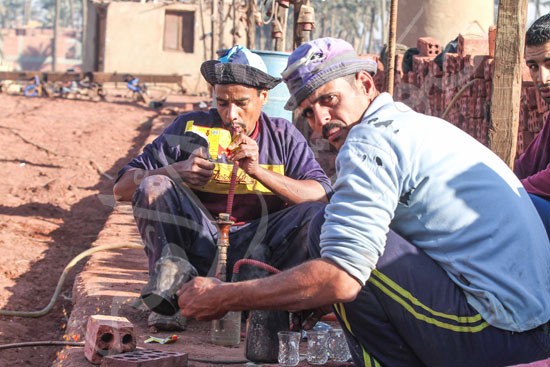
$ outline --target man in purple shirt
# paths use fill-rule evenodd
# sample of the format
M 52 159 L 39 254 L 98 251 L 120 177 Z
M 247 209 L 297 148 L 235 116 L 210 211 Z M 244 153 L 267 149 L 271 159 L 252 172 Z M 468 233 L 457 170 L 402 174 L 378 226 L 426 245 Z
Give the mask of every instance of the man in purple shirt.
M 514 171 L 531 197 L 550 236 L 550 125 L 547 118 L 542 129 L 521 156 L 515 162 Z M 536 20 L 526 32 L 526 40 L 525 57 L 531 76 L 537 87 L 542 99 L 550 104 L 550 13 Z
M 217 108 L 206 112 L 192 112 L 180 116 L 138 156 L 121 170 L 114 188 L 115 198 L 120 201 L 132 201 L 134 216 L 148 256 L 151 280 L 142 291 L 142 298 L 145 304 L 154 311 L 149 319 L 149 325 L 158 329 L 181 329 L 183 325 L 169 316 L 175 311 L 167 298 L 153 289 L 166 270 L 172 268 L 185 269 L 186 278 L 196 275 L 213 276 L 216 268 L 218 230 L 214 218 L 225 211 L 234 216 L 237 223 L 230 228 L 227 267 L 229 274 L 235 262 L 245 256 L 266 262 L 279 269 L 287 269 L 308 259 L 306 234 L 311 217 L 323 207 L 332 191 L 330 181 L 316 160 L 305 139 L 291 123 L 281 118 L 271 118 L 260 110 L 266 102 L 268 91 L 279 83 L 280 79 L 270 76 L 260 57 L 241 46 L 235 46 L 219 60 L 209 60 L 201 65 L 201 74 L 215 89 Z M 233 162 L 239 162 L 235 181 L 233 211 L 228 204 L 228 193 L 232 178 Z M 169 317 L 159 317 L 157 313 L 165 314 Z

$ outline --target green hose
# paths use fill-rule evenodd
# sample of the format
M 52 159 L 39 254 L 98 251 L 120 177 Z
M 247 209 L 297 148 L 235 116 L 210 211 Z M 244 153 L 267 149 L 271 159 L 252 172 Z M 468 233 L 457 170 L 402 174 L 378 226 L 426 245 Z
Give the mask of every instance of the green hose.
M 120 244 L 106 245 L 94 247 L 82 252 L 71 260 L 64 269 L 60 277 L 53 295 L 48 305 L 44 309 L 37 311 L 27 311 L 29 312 L 22 311 L 0 310 L 0 316 L 38 317 L 46 315 L 53 307 L 61 291 L 61 289 L 69 271 L 82 259 L 96 252 L 101 251 L 123 248 L 144 249 L 143 245 L 135 243 L 131 243 L 127 244 Z
M 57 286 L 49 304 L 43 309 L 39 311 L 34 311 L 26 312 L 22 311 L 0 310 L 0 316 L 38 317 L 44 316 L 52 309 L 59 294 L 69 271 L 82 259 L 96 252 L 115 249 L 123 248 L 144 249 L 143 245 L 135 243 L 133 244 L 122 244 L 106 245 L 94 247 L 82 252 L 71 260 L 64 269 L 58 281 Z M 83 342 L 55 341 L 36 341 L 34 342 L 24 342 L 0 345 L 0 350 L 13 348 L 43 346 L 69 346 L 84 347 L 85 343 Z M 224 364 L 241 364 L 249 362 L 248 360 L 216 360 L 189 358 L 189 360 L 201 363 Z

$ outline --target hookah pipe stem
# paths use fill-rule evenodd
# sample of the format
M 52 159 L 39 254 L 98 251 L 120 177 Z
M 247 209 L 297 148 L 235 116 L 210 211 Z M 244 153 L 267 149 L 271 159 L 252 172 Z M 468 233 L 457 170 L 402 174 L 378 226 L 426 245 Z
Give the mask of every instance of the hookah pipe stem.
M 226 213 L 228 213 L 230 217 L 232 213 L 232 212 L 236 182 L 238 169 L 239 168 L 239 164 L 237 161 L 233 162 L 233 167 L 231 175 L 231 179 L 229 189 L 226 207 Z

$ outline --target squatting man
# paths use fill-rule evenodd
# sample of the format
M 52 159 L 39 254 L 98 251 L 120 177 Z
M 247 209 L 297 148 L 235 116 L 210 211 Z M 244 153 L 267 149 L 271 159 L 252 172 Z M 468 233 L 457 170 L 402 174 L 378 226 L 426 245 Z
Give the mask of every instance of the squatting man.
M 157 329 L 176 330 L 185 328 L 185 319 L 170 316 L 178 310 L 175 294 L 181 284 L 196 275 L 213 276 L 216 269 L 217 241 L 217 228 L 214 218 L 227 211 L 228 195 L 234 161 L 239 163 L 232 214 L 238 222 L 230 228 L 227 270 L 231 270 L 236 261 L 245 257 L 263 261 L 280 269 L 288 268 L 308 260 L 307 233 L 310 220 L 324 205 L 332 193 L 330 181 L 316 160 L 305 139 L 291 123 L 284 119 L 269 116 L 261 111 L 268 98 L 268 91 L 282 81 L 270 75 L 262 59 L 244 47 L 235 45 L 219 60 L 208 60 L 201 65 L 201 72 L 206 81 L 214 87 L 217 107 L 206 112 L 198 111 L 181 115 L 137 157 L 120 171 L 114 190 L 115 197 L 122 201 L 132 201 L 134 215 L 149 261 L 150 280 L 141 292 L 143 301 L 153 310 L 149 318 L 149 326 Z M 258 276 L 247 271 L 244 278 Z
M 322 38 L 303 44 L 290 55 L 286 69 L 282 74 L 291 96 L 285 107 L 303 115 L 311 127 L 339 150 L 336 162 L 337 178 L 330 203 L 312 219 L 309 234 L 310 252 L 317 258 L 270 277 L 234 283 L 222 283 L 213 278 L 197 277 L 179 290 L 179 305 L 184 316 L 204 320 L 219 318 L 229 311 L 253 309 L 282 310 L 316 310 L 312 315 L 322 314 L 331 304 L 344 330 L 356 366 L 507 366 L 548 358 L 550 351 L 550 245 L 543 225 L 526 191 L 514 174 L 495 154 L 464 132 L 443 120 L 415 112 L 386 93 L 378 93 L 373 81 L 375 64 L 358 58 L 350 43 L 338 39 Z M 311 319 L 304 321 L 307 327 L 313 323 Z

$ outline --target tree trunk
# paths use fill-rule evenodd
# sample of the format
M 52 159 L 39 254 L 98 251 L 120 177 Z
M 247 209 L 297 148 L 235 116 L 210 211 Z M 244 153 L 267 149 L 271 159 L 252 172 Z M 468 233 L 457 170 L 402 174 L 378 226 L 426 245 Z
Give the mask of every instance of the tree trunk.
M 386 0 L 380 0 L 381 2 L 381 17 L 380 15 L 381 23 L 381 41 L 382 45 L 387 44 L 387 31 L 388 25 L 386 5 Z
M 365 43 L 367 31 L 367 28 L 365 20 L 366 16 L 367 13 L 369 8 L 365 7 L 365 9 L 361 18 L 362 20 L 363 25 L 362 32 L 360 37 L 359 46 L 356 51 L 360 54 L 364 53 L 365 47 Z
M 26 26 L 30 20 L 32 11 L 32 0 L 25 0 L 24 2 L 23 25 Z
M 200 17 L 201 27 L 201 33 L 202 33 L 201 37 L 203 41 L 203 55 L 204 61 L 208 60 L 207 47 L 206 33 L 205 29 L 204 16 L 204 7 L 203 0 L 198 0 L 199 4 Z
M 309 5 L 309 0 L 294 0 L 294 35 L 293 39 L 294 39 L 293 49 L 297 48 L 301 44 L 309 41 L 311 36 L 310 31 L 302 31 L 297 23 L 302 5 Z
M 81 41 L 83 45 L 84 45 L 86 41 L 87 31 L 87 0 L 82 0 L 82 26 Z
M 374 28 L 376 12 L 375 7 L 371 7 L 371 16 L 369 32 L 369 40 L 367 53 L 372 54 L 374 53 Z
M 277 15 L 277 20 L 280 24 L 282 32 L 282 37 L 280 38 L 276 38 L 275 41 L 275 45 L 274 50 L 277 51 L 285 51 L 286 32 L 288 16 L 288 9 L 280 6 L 278 6 Z
M 218 15 L 219 19 L 218 23 L 219 31 L 218 40 L 218 44 L 217 46 L 220 50 L 225 48 L 224 37 L 224 29 L 225 31 L 224 22 L 224 0 L 217 0 L 215 1 L 219 1 L 218 8 Z
M 57 71 L 57 64 L 58 42 L 59 31 L 60 9 L 60 0 L 56 0 L 55 5 L 54 28 L 53 40 L 52 51 L 52 71 Z
M 69 0 L 70 14 L 70 24 L 72 29 L 76 28 L 75 27 L 74 7 L 74 0 Z
M 212 0 L 212 7 L 211 28 L 212 38 L 211 55 L 211 59 L 217 59 L 216 49 L 218 46 L 218 21 L 219 23 L 218 14 L 218 0 Z
M 335 28 L 336 20 L 335 13 L 333 10 L 331 13 L 330 36 L 330 37 L 334 37 L 336 33 Z
M 247 36 L 247 48 L 251 49 L 255 48 L 255 44 L 256 26 L 254 16 L 256 9 L 256 5 L 255 0 L 248 0 L 247 9 L 247 28 L 246 32 Z

